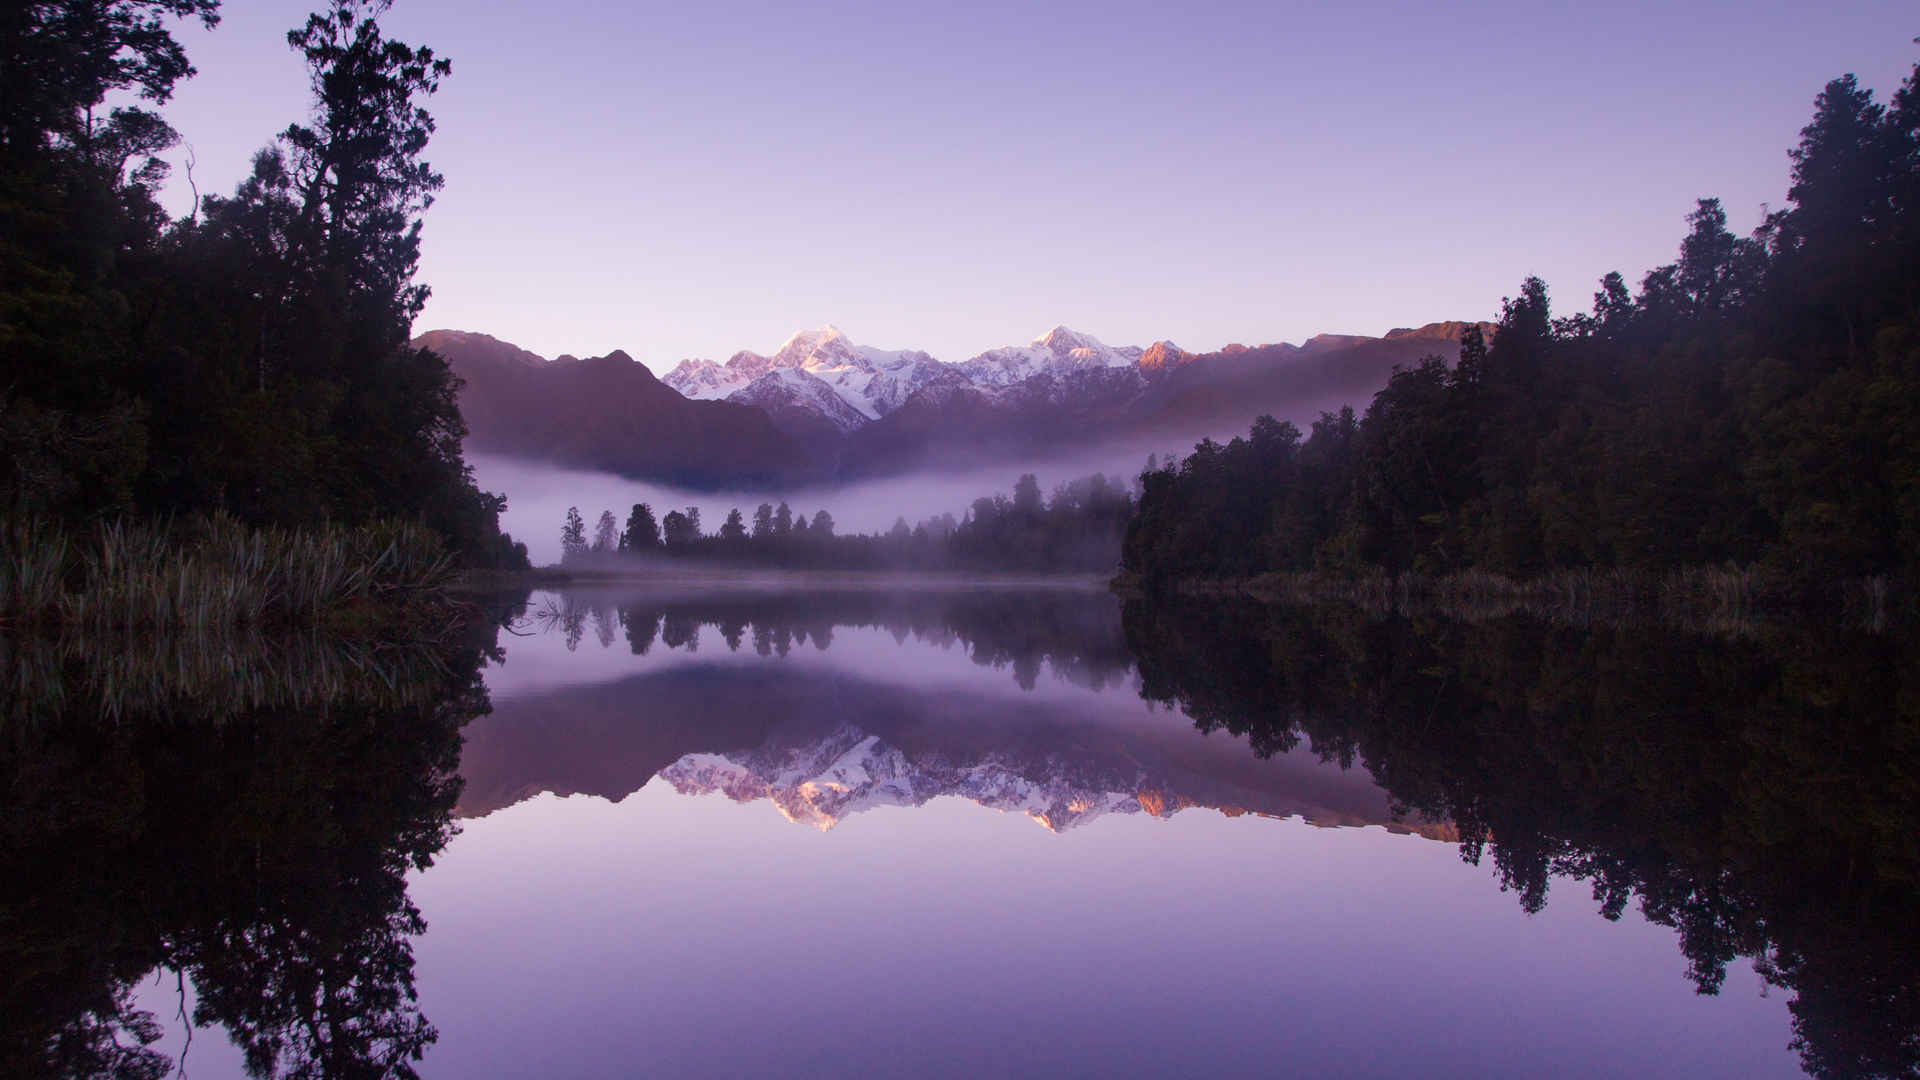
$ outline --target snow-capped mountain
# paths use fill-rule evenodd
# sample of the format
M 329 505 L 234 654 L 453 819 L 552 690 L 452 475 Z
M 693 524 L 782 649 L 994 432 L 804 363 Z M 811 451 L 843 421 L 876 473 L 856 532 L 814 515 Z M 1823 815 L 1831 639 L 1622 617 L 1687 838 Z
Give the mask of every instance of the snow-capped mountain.
M 919 350 L 885 350 L 856 344 L 832 325 L 795 334 L 770 355 L 742 350 L 725 361 L 687 359 L 658 381 L 623 352 L 583 362 L 566 357 L 550 363 L 478 334 L 434 330 L 418 339 L 443 352 L 466 383 L 461 400 L 475 447 L 641 478 L 712 487 L 764 484 L 836 483 L 924 468 L 961 469 L 1002 462 L 1030 462 L 1091 447 L 1178 446 L 1202 436 L 1230 438 L 1263 413 L 1305 424 L 1321 411 L 1365 404 L 1397 367 L 1414 365 L 1430 354 L 1452 363 L 1463 334 L 1477 324 L 1442 322 L 1371 337 L 1322 333 L 1301 344 L 1233 345 L 1191 354 L 1162 339 L 1145 348 L 1112 346 L 1059 325 L 1025 345 L 992 349 L 958 362 L 943 362 Z M 734 439 L 706 438 L 708 433 L 734 432 Z
M 1143 776 L 1118 777 L 1130 790 L 1106 790 L 1074 781 L 1064 769 L 1048 769 L 1028 776 L 1017 761 L 996 755 L 965 763 L 917 763 L 878 737 L 849 724 L 817 742 L 725 755 L 710 753 L 688 754 L 659 773 L 683 796 L 720 792 L 736 802 L 771 801 L 788 820 L 827 831 L 850 815 L 879 806 L 919 806 L 937 796 L 954 795 L 999 811 L 1023 813 L 1052 832 L 1062 832 L 1108 813 L 1135 813 L 1146 809 L 1163 817 L 1178 807 L 1149 794 L 1145 804 L 1136 789 Z
M 993 349 L 958 363 L 943 363 L 918 350 L 885 350 L 854 344 L 835 326 L 795 333 L 771 357 L 742 350 L 723 364 L 704 359 L 684 360 L 661 380 L 689 398 L 724 399 L 763 406 L 813 407 L 843 432 L 860 425 L 815 397 L 813 383 L 786 378 L 760 386 L 771 374 L 798 371 L 832 390 L 858 416 L 869 421 L 891 414 L 916 393 L 927 389 L 942 395 L 973 388 L 992 393 L 1043 376 L 1058 378 L 1090 370 L 1134 370 L 1145 350 L 1135 347 L 1111 347 L 1090 336 L 1058 325 L 1027 345 Z
M 1109 347 L 1091 336 L 1074 331 L 1064 326 L 1056 326 L 1027 345 L 997 348 L 974 356 L 958 365 L 972 381 L 981 386 L 1006 387 L 1043 374 L 1060 375 L 1093 368 L 1133 368 L 1145 351 L 1136 347 Z
M 770 370 L 725 397 L 728 401 L 760 408 L 774 420 L 775 424 L 792 432 L 791 416 L 817 418 L 840 434 L 856 429 L 871 419 L 850 403 L 825 381 L 803 369 L 795 367 Z
M 689 398 L 731 398 L 771 372 L 800 371 L 829 387 L 847 405 L 867 420 L 876 419 L 895 408 L 923 382 L 940 377 L 943 368 L 926 353 L 915 350 L 885 350 L 853 344 L 840 329 L 831 326 L 795 333 L 770 357 L 742 350 L 722 365 L 702 358 L 683 361 L 662 380 Z

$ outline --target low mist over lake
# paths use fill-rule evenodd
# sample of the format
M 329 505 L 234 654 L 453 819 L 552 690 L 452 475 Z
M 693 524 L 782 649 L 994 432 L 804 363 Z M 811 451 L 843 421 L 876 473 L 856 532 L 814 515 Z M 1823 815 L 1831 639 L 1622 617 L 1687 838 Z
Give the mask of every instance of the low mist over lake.
M 1144 464 L 1144 452 L 1137 460 L 1126 450 L 1028 466 L 988 466 L 952 472 L 923 472 L 837 486 L 781 491 L 706 492 L 680 489 L 599 473 L 581 472 L 482 454 L 470 455 L 479 486 L 508 495 L 508 508 L 501 516 L 502 528 L 525 542 L 535 564 L 557 563 L 561 556 L 560 529 L 571 506 L 590 519 L 609 509 L 623 522 L 634 502 L 648 502 L 659 515 L 697 505 L 709 529 L 721 523 L 731 508 L 750 515 L 759 503 L 786 501 L 797 512 L 830 511 L 840 533 L 883 533 L 902 517 L 910 524 L 942 514 L 963 515 L 975 498 L 1010 493 L 1019 474 L 1033 472 L 1043 489 L 1099 471 L 1129 486 Z

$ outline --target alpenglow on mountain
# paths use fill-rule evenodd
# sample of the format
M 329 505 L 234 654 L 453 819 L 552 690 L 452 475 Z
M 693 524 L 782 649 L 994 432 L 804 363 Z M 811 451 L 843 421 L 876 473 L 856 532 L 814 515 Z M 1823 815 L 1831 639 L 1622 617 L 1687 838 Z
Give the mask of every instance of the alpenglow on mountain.
M 843 433 L 894 412 L 914 394 L 929 388 L 999 390 L 1041 375 L 1060 375 L 1093 368 L 1132 369 L 1146 350 L 1133 347 L 1111 348 L 1091 336 L 1058 325 L 1027 345 L 993 349 L 956 364 L 945 364 L 918 350 L 885 350 L 854 344 L 839 328 L 831 326 L 796 333 L 769 357 L 741 350 L 723 364 L 707 359 L 685 359 L 661 380 L 691 399 L 723 399 L 770 408 L 777 403 L 799 405 L 818 412 Z M 847 407 L 844 411 L 824 397 L 830 392 Z
M 415 341 L 445 355 L 464 384 L 460 400 L 472 449 L 704 489 L 832 483 L 926 468 L 957 468 L 1037 461 L 1090 451 L 1174 451 L 1205 437 L 1231 438 L 1264 413 L 1306 427 L 1320 411 L 1364 406 L 1397 366 L 1411 366 L 1429 354 L 1454 362 L 1463 332 L 1476 325 L 1490 336 L 1491 325 L 1444 321 L 1375 337 L 1323 334 L 1299 344 L 1229 345 L 1209 353 L 1191 353 L 1163 340 L 1145 347 L 1109 346 L 1090 335 L 1058 325 L 1027 344 L 992 349 L 959 362 L 943 362 L 920 350 L 860 346 L 832 325 L 795 334 L 770 355 L 741 350 L 724 362 L 689 358 L 660 379 L 622 351 L 584 360 L 566 356 L 550 361 L 479 333 L 430 330 Z

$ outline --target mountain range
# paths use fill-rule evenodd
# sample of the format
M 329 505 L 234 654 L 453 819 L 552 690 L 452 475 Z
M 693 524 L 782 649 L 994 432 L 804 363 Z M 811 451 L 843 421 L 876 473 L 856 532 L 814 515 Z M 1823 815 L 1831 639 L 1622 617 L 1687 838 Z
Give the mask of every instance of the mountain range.
M 944 362 L 918 350 L 888 350 L 857 344 L 833 326 L 796 333 L 770 355 L 741 350 L 725 361 L 686 359 L 661 378 L 622 351 L 586 359 L 564 356 L 549 360 L 481 333 L 442 330 L 426 332 L 414 342 L 444 355 L 464 384 L 460 401 L 472 449 L 702 488 L 831 482 L 941 466 L 960 467 L 1107 447 L 1232 436 L 1264 412 L 1305 425 L 1321 410 L 1364 404 L 1394 370 L 1432 354 L 1454 361 L 1468 323 L 1440 322 L 1375 337 L 1323 334 L 1299 344 L 1231 345 L 1210 353 L 1190 353 L 1164 340 L 1145 347 L 1107 345 L 1090 335 L 1058 325 L 1025 345 L 995 348 L 958 362 Z
M 790 821 L 823 830 L 876 806 L 915 807 L 948 795 L 1030 819 L 1052 832 L 1064 832 L 1110 814 L 1167 817 L 1188 807 L 1303 820 L 1329 828 L 1374 825 L 1448 841 L 1458 839 L 1450 823 L 1400 818 L 1364 771 L 1345 770 L 1306 751 L 1261 760 L 1240 741 L 1208 737 L 1177 716 L 1127 727 L 1101 721 L 1115 709 L 1096 693 L 1078 702 L 952 692 L 931 696 L 911 690 L 770 663 L 741 670 L 700 665 L 503 699 L 466 729 L 458 816 L 477 818 L 545 792 L 622 800 L 657 776 L 683 795 L 722 794 L 736 802 L 766 802 Z

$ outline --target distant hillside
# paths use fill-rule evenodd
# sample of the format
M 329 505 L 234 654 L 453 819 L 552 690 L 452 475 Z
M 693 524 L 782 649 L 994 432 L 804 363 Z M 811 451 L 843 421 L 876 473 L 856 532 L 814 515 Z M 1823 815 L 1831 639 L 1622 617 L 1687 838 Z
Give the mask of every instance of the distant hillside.
M 1057 326 L 1028 345 L 994 349 L 959 363 L 942 363 L 920 352 L 881 350 L 853 344 L 835 327 L 798 333 L 771 356 L 741 351 L 725 362 L 686 360 L 664 382 L 622 352 L 585 360 L 562 356 L 553 362 L 483 334 L 433 330 L 417 340 L 447 356 L 467 385 L 460 399 L 474 449 L 692 486 L 778 485 L 872 477 L 926 468 L 962 468 L 1128 444 L 1176 450 L 1202 437 L 1231 435 L 1265 412 L 1305 426 L 1320 410 L 1365 405 L 1397 366 L 1411 366 L 1430 354 L 1454 362 L 1466 322 L 1440 322 L 1375 337 L 1323 334 L 1299 344 L 1230 345 L 1211 353 L 1189 353 L 1163 340 L 1147 348 L 1106 346 L 1091 336 Z
M 414 341 L 443 355 L 465 383 L 460 396 L 461 411 L 469 427 L 468 448 L 559 465 L 655 479 L 695 487 L 716 487 L 739 483 L 778 485 L 805 481 L 819 476 L 813 457 L 757 408 L 723 401 L 690 401 L 656 379 L 646 367 L 619 350 L 601 358 L 548 360 L 483 334 L 443 330 L 425 333 Z
M 1169 370 L 1168 375 L 1134 403 L 1126 424 L 1129 429 L 1158 436 L 1177 437 L 1241 432 L 1256 417 L 1265 413 L 1302 424 L 1316 413 L 1350 404 L 1360 411 L 1387 382 L 1395 366 L 1412 367 L 1427 355 L 1439 355 L 1451 365 L 1458 357 L 1460 337 L 1469 325 L 1478 325 L 1490 341 L 1493 325 L 1442 321 L 1415 329 L 1397 329 L 1378 339 L 1348 335 L 1319 335 L 1302 345 L 1229 346 L 1213 353 L 1194 356 Z

